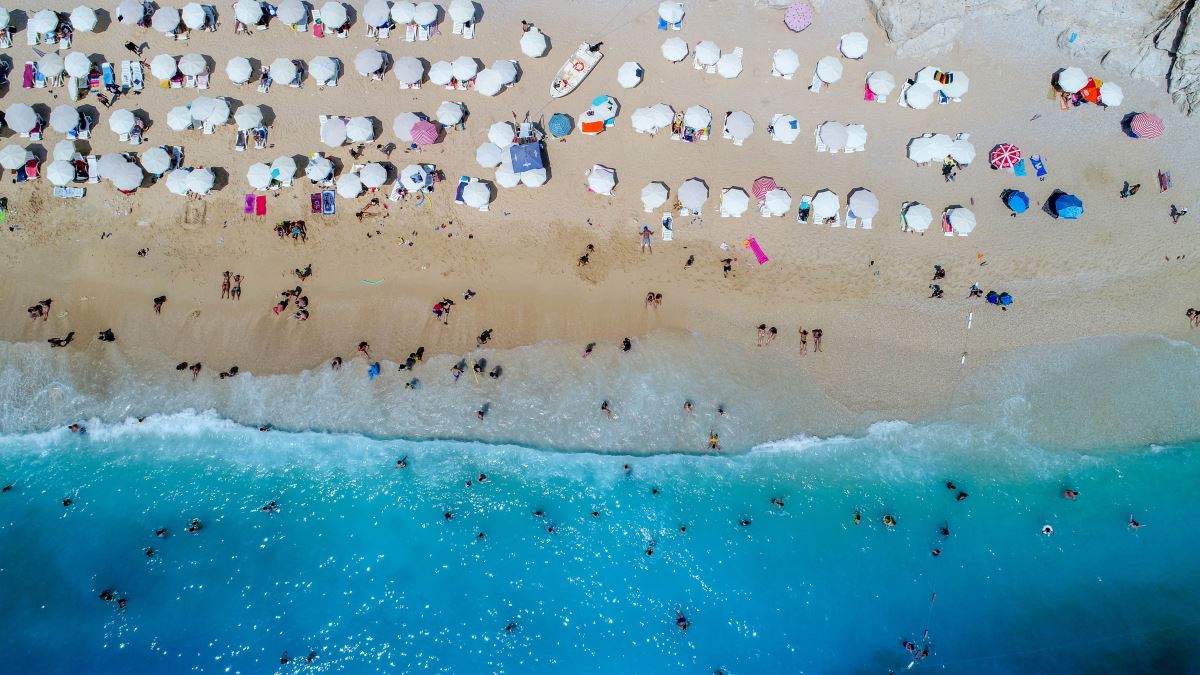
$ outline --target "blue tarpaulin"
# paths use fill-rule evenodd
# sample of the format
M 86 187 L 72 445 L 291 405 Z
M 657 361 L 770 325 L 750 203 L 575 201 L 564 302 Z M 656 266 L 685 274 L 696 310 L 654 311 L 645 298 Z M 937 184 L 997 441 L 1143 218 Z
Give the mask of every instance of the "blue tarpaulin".
M 1077 197 L 1070 194 L 1062 193 L 1057 196 L 1054 202 L 1054 208 L 1056 213 L 1061 217 L 1065 219 L 1077 219 L 1083 212 L 1083 202 Z
M 544 168 L 542 156 L 542 147 L 540 142 L 534 142 L 532 143 L 516 144 L 510 147 L 510 155 L 514 173 L 520 173 L 531 170 Z
M 1029 203 L 1029 198 L 1024 192 L 1015 190 L 1008 193 L 1006 201 L 1007 206 L 1015 213 L 1023 213 L 1028 209 Z

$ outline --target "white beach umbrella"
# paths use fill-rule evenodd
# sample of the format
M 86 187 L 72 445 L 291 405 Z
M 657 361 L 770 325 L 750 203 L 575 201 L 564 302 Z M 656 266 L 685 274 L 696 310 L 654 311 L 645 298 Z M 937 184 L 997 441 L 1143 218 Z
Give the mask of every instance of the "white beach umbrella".
M 318 182 L 328 179 L 332 174 L 333 170 L 333 163 L 327 158 L 322 156 L 310 159 L 306 167 L 305 174 L 311 181 Z
M 649 107 L 642 107 L 634 110 L 630 117 L 630 124 L 635 131 L 645 133 L 655 131 L 660 128 L 657 122 L 657 116 L 654 110 Z
M 593 192 L 603 195 L 611 195 L 612 190 L 616 185 L 616 173 L 613 169 L 599 165 L 595 165 L 589 174 L 587 182 L 589 189 Z
M 473 57 L 462 56 L 452 61 L 452 73 L 454 77 L 461 82 L 468 81 L 474 78 L 478 72 L 478 64 Z
M 939 87 L 946 97 L 953 99 L 961 98 L 968 90 L 970 81 L 966 73 L 959 71 L 951 71 L 952 81 Z
M 914 138 L 909 141 L 907 151 L 907 155 L 910 160 L 919 164 L 923 164 L 932 161 L 934 154 L 934 146 L 935 142 L 932 135 L 927 134 L 923 136 Z
M 256 105 L 243 105 L 238 108 L 234 115 L 235 123 L 239 131 L 247 131 L 261 126 L 264 118 L 262 109 Z
M 248 82 L 252 75 L 252 66 L 249 60 L 244 57 L 234 57 L 227 62 L 225 71 L 228 78 L 236 84 L 244 84 Z
M 10 170 L 15 170 L 25 165 L 27 154 L 27 150 L 23 147 L 13 144 L 9 144 L 0 150 L 0 167 Z
M 736 53 L 729 53 L 721 56 L 717 63 L 717 73 L 722 77 L 728 79 L 736 78 L 742 72 L 743 68 L 741 56 Z
M 11 19 L 10 14 L 8 10 L 0 6 L 0 29 L 10 27 Z
M 722 195 L 721 206 L 722 212 L 733 217 L 740 217 L 748 210 L 749 204 L 749 197 L 743 189 L 737 187 L 733 187 L 725 190 Z
M 846 127 L 842 123 L 835 121 L 826 121 L 818 127 L 818 135 L 823 144 L 832 149 L 840 150 L 847 146 L 848 134 Z
M 75 141 L 71 139 L 63 139 L 54 145 L 51 156 L 53 160 L 58 160 L 69 161 L 73 159 L 78 152 Z
M 372 119 L 368 117 L 358 116 L 350 119 L 346 124 L 346 137 L 348 141 L 359 143 L 368 142 L 374 139 L 374 123 Z
M 183 131 L 191 128 L 193 122 L 191 110 L 188 106 L 177 106 L 172 108 L 167 112 L 166 119 L 167 127 L 175 131 Z
M 394 22 L 400 25 L 404 25 L 414 23 L 416 8 L 416 3 L 406 0 L 401 0 L 392 4 L 391 11 L 391 17 Z
M 414 22 L 421 26 L 430 25 L 436 22 L 438 17 L 438 8 L 433 2 L 425 1 L 417 3 L 414 12 Z
M 641 190 L 641 198 L 644 208 L 648 210 L 654 209 L 663 205 L 669 197 L 669 191 L 666 185 L 661 182 L 650 182 Z
M 188 29 L 195 30 L 202 28 L 207 22 L 207 17 L 203 5 L 197 2 L 190 2 L 181 9 L 181 18 L 184 24 Z
M 958 163 L 965 166 L 971 164 L 974 160 L 976 156 L 976 151 L 974 145 L 967 140 L 961 139 L 955 139 L 950 143 L 948 154 Z
M 1089 78 L 1079 67 L 1070 67 L 1062 70 L 1058 75 L 1058 84 L 1060 89 L 1067 93 L 1076 93 L 1086 86 Z
M 133 26 L 143 19 L 145 10 L 143 0 L 122 0 L 115 10 L 115 15 L 119 23 L 124 25 Z
M 410 191 L 415 191 L 423 189 L 429 183 L 429 175 L 427 170 L 422 166 L 418 164 L 410 164 L 403 169 L 398 175 L 401 185 L 406 189 Z
M 410 112 L 401 112 L 394 118 L 392 130 L 394 135 L 400 140 L 406 142 L 412 142 L 411 130 L 414 125 L 422 119 L 414 113 Z
M 667 0 L 660 3 L 658 9 L 659 17 L 668 24 L 674 24 L 680 22 L 683 18 L 685 12 L 683 3 L 672 0 Z
M 166 184 L 168 191 L 174 194 L 182 196 L 188 194 L 187 179 L 189 171 L 183 168 L 179 168 L 171 171 L 166 175 Z
M 340 118 L 334 117 L 328 119 L 322 126 L 320 130 L 320 138 L 321 142 L 330 147 L 338 147 L 346 141 L 347 135 L 347 123 Z
M 79 111 L 73 106 L 64 104 L 55 107 L 50 113 L 49 122 L 50 127 L 55 131 L 61 133 L 67 133 L 73 130 L 79 125 L 80 117 Z
M 884 71 L 874 71 L 869 73 L 866 80 L 866 84 L 875 95 L 880 96 L 887 96 L 895 89 L 896 83 L 895 78 L 891 73 Z
M 754 122 L 750 115 L 743 111 L 734 111 L 728 117 L 725 122 L 725 131 L 729 133 L 736 141 L 746 140 L 754 131 Z
M 861 149 L 865 147 L 868 136 L 865 126 L 860 124 L 846 125 L 847 133 L 847 147 Z
M 155 175 L 160 175 L 164 173 L 169 169 L 171 162 L 171 156 L 161 147 L 154 147 L 141 154 L 140 161 L 142 166 L 145 171 Z
M 932 211 L 926 206 L 917 202 L 910 202 L 904 211 L 904 221 L 908 228 L 913 231 L 918 233 L 927 231 L 933 219 Z
M 174 77 L 178 73 L 176 58 L 168 54 L 162 53 L 155 56 L 150 63 L 150 68 L 152 76 L 159 80 L 168 80 Z
M 81 5 L 72 10 L 69 16 L 72 27 L 76 32 L 80 32 L 89 33 L 94 31 L 98 21 L 96 13 L 94 9 L 90 7 Z
M 447 12 L 453 21 L 459 23 L 474 22 L 476 11 L 472 0 L 452 0 L 448 6 Z
M 97 163 L 97 170 L 100 177 L 106 178 L 128 162 L 125 157 L 118 153 L 108 153 L 100 157 Z
M 546 36 L 538 29 L 535 27 L 524 33 L 520 39 L 520 47 L 523 54 L 532 58 L 539 58 L 545 55 L 548 48 L 548 42 Z
M 351 173 L 347 173 L 339 177 L 336 182 L 336 191 L 338 196 L 349 199 L 355 198 L 361 194 L 363 190 L 363 186 L 361 180 L 358 175 Z
M 252 188 L 260 190 L 268 188 L 272 181 L 272 169 L 270 165 L 259 162 L 251 165 L 247 170 L 246 178 L 248 183 Z
M 362 19 L 365 24 L 372 27 L 381 27 L 386 25 L 391 21 L 390 10 L 387 0 L 368 0 L 363 6 L 361 14 Z
M 861 59 L 866 54 L 869 42 L 867 37 L 862 32 L 852 32 L 842 36 L 839 42 L 839 51 L 846 57 L 850 59 Z
M 683 124 L 687 127 L 694 129 L 702 129 L 707 128 L 711 121 L 711 114 L 708 109 L 698 105 L 692 105 L 684 112 Z
M 387 169 L 381 164 L 373 162 L 365 165 L 359 172 L 359 177 L 364 187 L 370 189 L 380 188 L 387 180 L 388 174 Z
M 280 84 L 287 84 L 295 80 L 298 73 L 297 67 L 291 59 L 280 57 L 272 61 L 269 68 L 271 78 L 276 82 Z
M 214 98 L 214 103 L 208 116 L 201 121 L 214 126 L 228 123 L 231 115 L 231 111 L 228 101 L 222 97 Z
M 196 97 L 190 105 L 192 116 L 194 120 L 202 122 L 206 121 L 217 109 L 217 100 L 212 97 L 202 95 Z
M 879 212 L 879 202 L 877 196 L 869 190 L 865 189 L 859 189 L 850 195 L 848 202 L 849 210 L 853 212 L 856 217 L 863 218 L 872 218 Z
M 260 0 L 237 0 L 234 6 L 235 19 L 247 25 L 256 25 L 263 17 L 263 7 Z
M 438 122 L 446 126 L 452 126 L 457 124 L 462 120 L 464 113 L 462 105 L 455 102 L 443 101 L 436 110 L 435 116 Z
M 180 57 L 177 65 L 179 72 L 186 76 L 197 76 L 207 72 L 208 68 L 205 58 L 201 55 L 196 53 L 189 53 Z
M 717 44 L 711 41 L 703 40 L 696 45 L 695 52 L 695 59 L 698 64 L 705 66 L 711 66 L 716 65 L 721 56 L 721 51 Z
M 800 126 L 797 118 L 791 115 L 784 115 L 774 121 L 772 125 L 772 135 L 776 138 L 785 143 L 793 143 L 800 133 Z
M 38 63 L 38 69 L 46 78 L 53 78 L 61 76 L 65 71 L 65 65 L 64 58 L 56 53 L 50 52 L 39 58 Z
M 548 173 L 544 168 L 524 171 L 520 175 L 520 182 L 530 188 L 535 188 L 543 186 L 548 181 Z
M 360 51 L 355 57 L 354 62 L 356 71 L 360 74 L 366 76 L 378 71 L 383 66 L 384 60 L 384 56 L 382 52 L 374 49 L 368 49 Z
M 492 69 L 484 69 L 478 73 L 475 78 L 475 91 L 481 95 L 490 96 L 495 96 L 503 90 L 504 84 L 501 75 Z
M 625 62 L 618 70 L 617 81 L 624 88 L 633 88 L 640 84 L 643 78 L 643 71 L 641 65 L 635 62 Z
M 424 65 L 420 59 L 412 56 L 403 56 L 397 59 L 393 67 L 393 71 L 396 78 L 399 82 L 408 85 L 413 85 L 421 82 L 424 77 Z M 316 77 L 315 69 L 314 72 L 314 77 Z
M 86 54 L 79 52 L 71 52 L 64 58 L 64 66 L 66 71 L 69 76 L 79 78 L 83 78 L 88 76 L 91 70 L 92 66 L 90 59 Z
M 838 195 L 827 189 L 822 189 L 816 193 L 811 202 L 811 207 L 813 218 L 819 221 L 834 216 L 838 213 L 841 205 Z
M 135 190 L 140 186 L 144 178 L 144 174 L 141 168 L 131 162 L 126 162 L 113 170 L 108 177 L 113 186 L 118 190 L 128 192 Z
M 841 79 L 843 72 L 843 64 L 835 57 L 831 56 L 821 57 L 817 64 L 816 71 L 817 77 L 823 82 L 830 84 L 834 83 Z
M 517 175 L 512 169 L 511 165 L 502 164 L 496 171 L 495 176 L 497 185 L 506 189 L 515 187 L 521 183 L 521 176 Z
M 907 89 L 904 96 L 905 102 L 909 107 L 920 110 L 928 108 L 933 102 L 936 91 L 934 87 L 927 83 L 922 82 L 918 82 Z
M 431 83 L 442 86 L 449 84 L 453 78 L 453 65 L 447 61 L 437 61 L 431 65 L 428 73 L 428 77 Z
M 338 74 L 338 63 L 332 58 L 328 56 L 317 56 L 310 60 L 308 64 L 309 73 L 315 81 L 322 83 L 332 81 Z
M 703 182 L 696 178 L 692 178 L 684 182 L 677 191 L 677 198 L 683 207 L 699 212 L 708 197 L 708 188 Z
M 202 195 L 208 194 L 215 185 L 215 175 L 211 169 L 207 168 L 196 168 L 187 174 L 187 186 L 189 191 Z
M 518 74 L 516 62 L 513 60 L 506 60 L 503 59 L 494 61 L 489 68 L 496 72 L 500 77 L 504 85 L 515 83 Z
M 787 214 L 791 207 L 792 199 L 789 193 L 785 190 L 781 188 L 775 188 L 767 193 L 764 197 L 764 205 L 769 215 L 778 217 Z
M 151 22 L 151 26 L 155 31 L 166 34 L 173 34 L 178 27 L 181 19 L 179 10 L 173 7 L 167 6 L 163 6 L 154 11 Z
M 968 234 L 974 230 L 976 225 L 976 219 L 975 215 L 971 210 L 961 207 L 957 207 L 949 211 L 949 221 L 956 234 Z
M 651 107 L 654 113 L 656 125 L 660 128 L 664 128 L 669 126 L 673 123 L 675 116 L 675 111 L 671 106 L 660 102 Z
M 307 8 L 302 0 L 283 0 L 277 5 L 276 12 L 276 18 L 282 22 L 289 25 L 298 25 L 304 23 L 308 16 L 308 12 Z
M 491 190 L 487 184 L 478 180 L 473 180 L 464 187 L 462 194 L 462 198 L 466 206 L 474 208 L 481 208 L 485 206 L 490 202 L 492 197 Z
M 38 122 L 38 115 L 31 106 L 23 103 L 12 103 L 5 112 L 5 122 L 11 129 L 19 134 L 29 134 Z
M 46 170 L 46 175 L 51 184 L 57 186 L 63 186 L 67 185 L 74 180 L 75 174 L 75 167 L 73 163 L 69 161 L 57 160 L 50 163 Z
M 508 148 L 514 143 L 515 135 L 515 131 L 511 123 L 505 122 L 496 122 L 489 127 L 488 136 L 489 141 L 502 149 Z
M 949 155 L 952 147 L 953 139 L 946 134 L 938 133 L 931 136 L 931 152 L 933 152 L 933 158 L 939 160 L 943 159 Z
M 775 70 L 782 75 L 792 75 L 799 69 L 800 61 L 798 54 L 794 50 L 785 48 L 777 50 L 773 57 L 773 66 Z
M 33 14 L 28 20 L 27 29 L 31 32 L 41 34 L 54 31 L 59 26 L 59 18 L 56 12 L 48 9 L 42 9 Z
M 136 124 L 136 119 L 132 111 L 125 109 L 119 109 L 112 112 L 109 118 L 109 126 L 111 131 L 120 135 L 127 134 L 133 129 Z
M 670 37 L 665 40 L 662 45 L 661 50 L 663 57 L 672 62 L 678 62 L 686 58 L 689 52 L 688 43 L 677 37 Z
M 348 13 L 345 5 L 340 2 L 330 1 L 323 4 L 320 10 L 322 18 L 322 22 L 327 26 L 334 29 L 339 29 L 347 23 L 348 19 Z
M 1103 104 L 1109 106 L 1117 106 L 1121 104 L 1123 100 L 1123 91 L 1119 85 L 1115 82 L 1107 81 L 1100 85 L 1100 99 Z
M 933 84 L 937 82 L 936 77 L 940 71 L 939 67 L 930 65 L 925 67 L 918 71 L 914 79 L 916 82 Z
M 499 146 L 491 142 L 487 142 L 479 145 L 476 151 L 476 162 L 483 168 L 494 168 L 500 165 L 503 159 L 504 153 Z

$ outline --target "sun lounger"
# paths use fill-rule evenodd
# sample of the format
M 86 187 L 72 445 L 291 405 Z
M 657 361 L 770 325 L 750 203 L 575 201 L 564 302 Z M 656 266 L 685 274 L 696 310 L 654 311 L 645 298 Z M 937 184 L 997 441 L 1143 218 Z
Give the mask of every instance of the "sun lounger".
M 902 87 L 898 94 L 898 104 L 902 107 L 909 107 L 906 101 L 906 93 L 913 85 L 912 81 L 906 81 Z
M 171 158 L 171 162 L 169 166 L 169 170 L 174 170 L 182 167 L 184 159 L 184 151 L 182 147 L 178 146 L 164 146 Z
M 86 158 L 88 176 L 87 181 L 89 183 L 99 183 L 100 179 L 98 171 L 98 157 L 95 155 L 88 155 Z
M 140 61 L 132 61 L 130 66 L 132 91 L 141 92 L 144 88 L 144 73 L 142 65 Z
M 416 25 L 411 23 L 406 25 L 405 30 L 405 42 L 412 42 L 416 40 L 418 30 Z
M 268 130 L 264 127 L 259 127 L 251 131 L 251 135 L 253 136 L 256 150 L 266 149 L 268 137 Z
M 797 216 L 797 223 L 810 224 L 811 205 L 812 195 L 803 195 L 800 199 L 799 209 Z
M 320 10 L 313 9 L 311 13 L 313 21 L 313 35 L 318 38 L 324 38 L 325 26 L 321 20 L 322 18 Z
M 857 216 L 851 211 L 847 210 L 847 221 L 846 225 L 847 229 L 855 229 L 857 226 L 859 220 Z
M 814 131 L 815 144 L 816 152 L 828 152 L 828 147 L 824 144 L 820 138 L 819 127 Z
M 31 31 L 27 30 L 27 46 L 37 46 L 40 42 L 40 35 L 35 31 Z
M 130 61 L 126 60 L 121 61 L 120 74 L 120 86 L 122 92 L 128 92 L 132 87 L 132 74 Z
M 214 6 L 205 4 L 206 5 L 202 5 L 206 18 L 205 27 L 208 31 L 215 32 L 217 29 L 218 17 Z
M 246 149 L 248 133 L 240 130 L 236 132 L 234 150 L 240 152 Z
M 174 35 L 174 39 L 177 41 L 186 41 L 190 39 L 190 34 L 189 30 L 185 29 L 186 30 L 177 31 Z
M 272 80 L 268 74 L 264 73 L 260 78 L 260 81 L 257 89 L 261 93 L 269 93 L 270 88 Z
M 453 22 L 452 33 L 454 35 L 462 35 L 464 28 L 464 24 L 459 22 Z
M 104 90 L 107 90 L 116 85 L 113 66 L 110 62 L 104 62 L 101 66 L 101 79 Z
M 195 84 L 197 89 L 205 90 L 209 88 L 210 76 L 208 73 L 202 73 L 195 77 Z
M 143 136 L 143 129 L 139 126 L 135 126 L 128 136 L 130 144 L 136 146 L 142 142 Z
M 41 141 L 43 137 L 43 128 L 41 119 L 39 117 L 35 125 L 28 135 L 29 138 L 34 141 Z
M 840 228 L 842 225 L 842 221 L 841 219 L 840 208 L 839 211 L 835 212 L 831 226 L 833 228 Z
M 84 197 L 86 192 L 86 188 L 78 187 L 57 186 L 53 188 L 53 197 L 64 199 L 80 199 Z
M 428 41 L 430 34 L 430 28 L 427 24 L 426 26 L 419 26 L 417 33 L 417 41 Z
M 470 40 L 474 38 L 475 30 L 475 25 L 473 21 L 465 23 L 462 35 L 464 39 Z M 481 210 L 487 210 L 486 204 L 485 207 L 481 207 L 480 211 Z
M 460 177 L 460 181 L 456 189 L 455 203 L 460 205 L 465 203 L 463 200 L 462 195 L 465 188 L 471 181 L 469 177 L 464 175 Z
M 34 77 L 33 84 L 34 88 L 44 88 L 47 86 L 47 82 L 46 78 L 36 63 L 34 63 L 33 70 Z
M 3 29 L 0 29 L 0 49 L 6 49 L 12 47 L 12 29 L 7 27 Z

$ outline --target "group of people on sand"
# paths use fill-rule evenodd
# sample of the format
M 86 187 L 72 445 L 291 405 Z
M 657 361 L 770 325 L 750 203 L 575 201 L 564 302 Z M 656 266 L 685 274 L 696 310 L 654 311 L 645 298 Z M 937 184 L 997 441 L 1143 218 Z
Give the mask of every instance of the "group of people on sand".
M 223 280 L 221 286 L 221 291 L 220 298 L 225 299 L 240 300 L 241 292 L 241 283 L 243 280 L 243 276 L 239 274 L 231 274 L 229 270 L 223 272 Z
M 1187 318 L 1188 318 L 1192 328 L 1200 327 L 1200 310 L 1193 308 L 1189 308 L 1186 313 Z
M 760 347 L 770 346 L 778 336 L 778 329 L 774 326 L 769 327 L 764 323 L 757 326 L 757 334 L 756 345 Z M 799 352 L 801 356 L 808 354 L 808 339 L 810 335 L 810 331 L 805 329 L 801 325 L 798 329 L 799 341 Z M 812 330 L 811 335 L 813 339 L 813 352 L 821 352 L 823 330 L 818 328 Z
M 662 302 L 662 294 L 650 290 L 645 297 L 645 306 L 648 308 L 652 308 L 656 309 L 660 307 Z
M 305 221 L 300 220 L 296 221 L 282 221 L 276 224 L 274 231 L 281 240 L 289 236 L 295 241 L 306 242 L 307 238 L 307 233 Z
M 303 294 L 303 290 L 301 286 L 296 286 L 291 289 L 286 289 L 280 293 L 280 299 L 273 308 L 273 312 L 277 315 L 279 315 L 286 310 L 290 303 L 294 301 L 297 309 L 290 317 L 301 322 L 309 320 L 309 300 L 307 296 Z

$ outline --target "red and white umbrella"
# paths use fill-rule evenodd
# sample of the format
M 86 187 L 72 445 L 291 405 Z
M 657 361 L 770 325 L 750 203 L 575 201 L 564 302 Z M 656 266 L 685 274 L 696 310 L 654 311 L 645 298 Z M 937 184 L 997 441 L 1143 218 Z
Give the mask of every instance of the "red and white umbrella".
M 1130 127 L 1134 134 L 1139 138 L 1155 138 L 1161 136 L 1165 130 L 1165 126 L 1162 120 L 1156 115 L 1152 113 L 1143 112 L 1135 114 L 1130 121 Z
M 422 120 L 413 125 L 411 132 L 413 142 L 420 146 L 430 145 L 436 142 L 438 138 L 438 131 L 437 127 L 427 120 Z
M 1003 143 L 994 147 L 989 155 L 990 162 L 993 167 L 999 169 L 1008 169 L 1013 167 L 1022 158 L 1021 151 L 1016 146 L 1008 143 Z
M 766 194 L 778 187 L 773 178 L 763 176 L 754 181 L 752 185 L 752 192 L 757 200 L 762 200 L 765 198 Z

